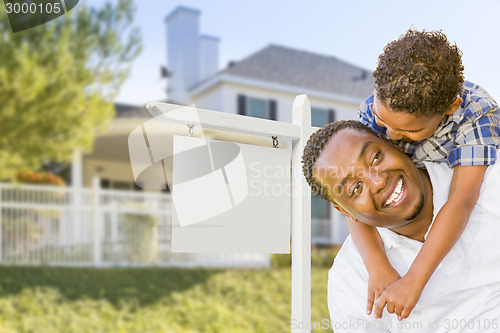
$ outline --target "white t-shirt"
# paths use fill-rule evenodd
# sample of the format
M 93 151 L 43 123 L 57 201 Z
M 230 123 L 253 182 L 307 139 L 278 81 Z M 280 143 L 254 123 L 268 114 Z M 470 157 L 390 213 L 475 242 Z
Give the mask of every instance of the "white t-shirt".
M 329 272 L 328 293 L 328 304 L 332 321 L 331 326 L 336 333 L 349 332 L 500 332 L 500 161 L 487 169 L 477 204 L 461 237 L 436 270 L 426 286 L 418 303 L 408 318 L 399 322 L 394 314 L 390 314 L 384 309 L 383 319 L 375 319 L 373 315 L 366 315 L 366 307 L 368 274 L 357 249 L 350 236 L 346 239 Z M 388 229 L 379 228 L 389 260 L 402 276 L 407 272 L 423 243 L 397 234 Z M 444 164 L 431 163 L 425 163 L 433 188 L 434 217 L 447 200 L 453 170 Z

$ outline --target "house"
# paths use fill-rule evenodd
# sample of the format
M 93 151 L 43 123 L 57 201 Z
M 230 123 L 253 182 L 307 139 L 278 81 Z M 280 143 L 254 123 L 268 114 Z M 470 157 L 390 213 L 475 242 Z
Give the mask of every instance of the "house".
M 5 209 L 19 207 L 20 199 L 24 205 L 18 216 L 9 216 L 13 223 L 28 223 L 24 216 L 36 216 L 35 224 L 29 226 L 38 230 L 34 235 L 22 235 L 25 243 L 12 245 L 2 236 L 3 248 L 9 252 L 0 253 L 0 261 L 31 263 L 43 262 L 100 266 L 138 264 L 150 261 L 162 265 L 197 265 L 256 266 L 269 265 L 269 255 L 209 254 L 174 254 L 169 251 L 170 237 L 169 228 L 171 199 L 169 193 L 146 193 L 151 184 L 135 183 L 131 166 L 127 140 L 131 132 L 152 118 L 145 107 L 116 103 L 116 116 L 107 130 L 96 137 L 93 151 L 85 155 L 76 150 L 72 166 L 72 186 L 63 190 L 26 186 L 21 189 L 9 184 L 0 184 L 1 205 Z M 293 100 L 300 94 L 307 94 L 312 106 L 312 125 L 319 127 L 336 120 L 357 118 L 357 107 L 373 89 L 374 82 L 370 71 L 331 56 L 317 54 L 303 50 L 271 44 L 238 61 L 233 61 L 219 70 L 219 38 L 200 34 L 199 27 L 201 11 L 179 6 L 165 18 L 167 37 L 167 62 L 168 86 L 166 102 L 183 105 L 194 105 L 201 108 L 286 122 L 291 122 Z M 313 195 L 312 200 L 312 242 L 318 244 L 341 244 L 349 232 L 343 217 L 327 202 Z M 217 131 L 203 130 L 206 138 L 267 146 L 272 146 L 272 139 Z M 185 125 L 169 124 L 165 128 L 169 135 L 188 135 L 188 129 Z M 149 221 L 156 228 L 130 229 L 141 224 L 133 223 L 137 215 Z M 141 260 L 137 261 L 137 243 L 133 238 L 141 234 L 145 248 L 141 245 Z M 31 198 L 32 202 L 26 205 L 23 198 Z M 280 147 L 288 143 L 281 140 Z
M 358 106 L 373 89 L 374 83 L 371 71 L 331 56 L 318 54 L 303 50 L 271 44 L 238 61 L 231 61 L 224 69 L 219 69 L 219 38 L 199 33 L 201 12 L 193 8 L 178 7 L 165 18 L 167 41 L 168 103 L 184 105 L 194 105 L 206 109 L 290 122 L 294 98 L 299 94 L 307 94 L 311 103 L 312 125 L 320 127 L 329 122 L 342 119 L 356 119 Z M 144 107 L 116 104 L 117 115 L 108 131 L 97 138 L 94 151 L 83 158 L 84 184 L 89 185 L 93 175 L 99 175 L 102 187 L 128 190 L 139 189 L 132 179 L 125 139 L 132 129 L 151 117 Z M 343 217 L 329 204 L 320 198 L 312 196 L 312 236 L 315 243 L 341 243 L 348 233 Z M 172 129 L 182 135 L 186 134 L 186 127 L 178 126 Z M 239 138 L 238 142 L 255 143 L 256 138 Z M 211 138 L 220 139 L 221 133 L 215 133 Z M 261 138 L 261 145 L 266 143 Z

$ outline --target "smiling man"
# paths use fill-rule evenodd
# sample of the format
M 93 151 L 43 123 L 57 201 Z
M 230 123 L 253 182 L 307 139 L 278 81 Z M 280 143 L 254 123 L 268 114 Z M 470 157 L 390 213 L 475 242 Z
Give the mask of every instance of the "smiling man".
M 395 149 L 385 141 L 368 132 L 361 135 L 364 141 L 348 139 L 351 131 L 358 132 L 351 129 L 347 131 L 342 131 L 335 140 L 330 140 L 326 145 L 323 153 L 316 160 L 313 176 L 319 183 L 324 185 L 330 198 L 336 203 L 336 207 L 343 213 L 347 214 L 370 225 L 391 228 L 402 234 L 410 234 L 415 238 L 417 233 L 422 239 L 430 223 L 432 212 L 431 189 L 426 172 L 415 168 L 414 164 L 399 150 Z M 348 123 L 338 123 L 337 126 L 341 126 Z
M 331 202 L 335 208 L 358 223 L 378 227 L 387 256 L 390 262 L 402 277 L 406 273 L 423 244 L 434 217 L 446 201 L 452 175 L 452 169 L 443 164 L 425 163 L 426 169 L 418 169 L 407 155 L 357 121 L 341 121 L 326 125 L 311 136 L 305 148 L 303 158 L 303 170 L 312 192 Z M 470 221 L 460 239 L 439 266 L 423 291 L 420 299 L 409 318 L 401 322 L 392 314 L 399 309 L 388 307 L 382 316 L 383 305 L 376 304 L 375 311 L 382 320 L 366 315 L 366 301 L 368 274 L 358 251 L 351 238 L 347 239 L 337 257 L 329 275 L 329 306 L 334 332 L 471 332 L 497 332 L 500 328 L 500 251 L 491 251 L 500 233 L 500 207 L 496 201 L 500 193 L 500 167 L 496 164 L 488 168 L 478 202 L 471 215 Z

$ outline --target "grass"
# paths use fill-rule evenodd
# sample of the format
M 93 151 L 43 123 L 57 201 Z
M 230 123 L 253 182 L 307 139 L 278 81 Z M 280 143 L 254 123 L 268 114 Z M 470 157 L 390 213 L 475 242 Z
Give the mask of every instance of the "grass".
M 156 268 L 116 268 L 108 269 L 29 267 L 0 267 L 0 333 L 88 333 L 108 332 L 113 333 L 169 333 L 205 332 L 209 333 L 228 332 L 234 333 L 255 332 L 271 333 L 290 332 L 290 300 L 291 272 L 289 267 L 257 270 L 223 270 Z M 312 322 L 320 322 L 328 317 L 326 290 L 328 268 L 312 267 Z M 313 329 L 313 332 L 332 332 L 327 330 Z

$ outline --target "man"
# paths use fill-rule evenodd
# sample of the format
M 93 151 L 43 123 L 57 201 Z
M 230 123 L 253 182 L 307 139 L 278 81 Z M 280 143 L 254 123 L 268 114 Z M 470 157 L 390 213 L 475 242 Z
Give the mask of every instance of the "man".
M 356 121 L 342 121 L 326 125 L 311 136 L 305 148 L 303 158 L 303 170 L 312 192 L 333 203 L 334 207 L 359 223 L 378 227 L 388 259 L 402 277 L 407 272 L 424 241 L 435 215 L 446 201 L 453 170 L 442 164 L 425 163 L 427 170 L 417 168 L 405 154 L 385 140 L 380 138 L 368 128 Z M 400 322 L 392 313 L 401 310 L 389 307 L 382 312 L 387 301 L 383 293 L 375 305 L 375 313 L 380 319 L 365 314 L 368 275 L 360 255 L 351 238 L 347 239 L 337 257 L 329 275 L 329 306 L 333 329 L 337 332 L 499 332 L 500 325 L 500 252 L 495 249 L 500 233 L 500 205 L 497 200 L 500 193 L 500 164 L 488 167 L 477 204 L 470 217 L 470 221 L 460 239 L 437 269 L 424 290 L 418 303 L 408 319 Z

